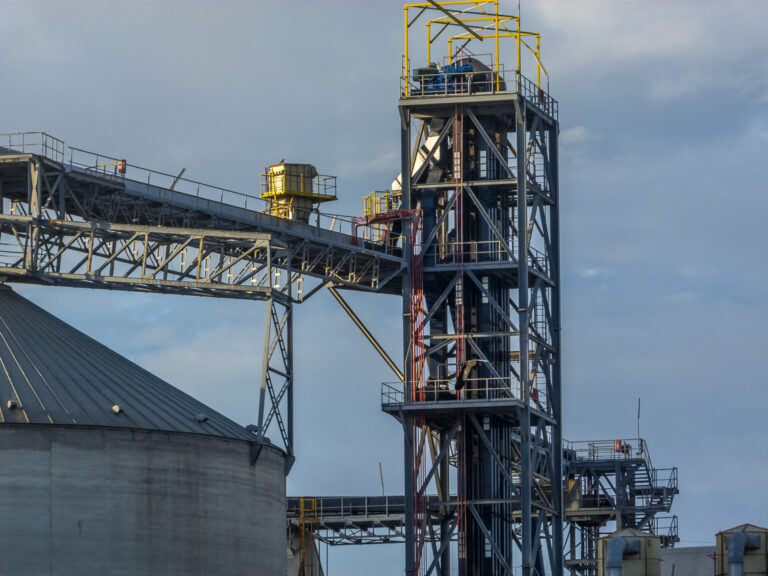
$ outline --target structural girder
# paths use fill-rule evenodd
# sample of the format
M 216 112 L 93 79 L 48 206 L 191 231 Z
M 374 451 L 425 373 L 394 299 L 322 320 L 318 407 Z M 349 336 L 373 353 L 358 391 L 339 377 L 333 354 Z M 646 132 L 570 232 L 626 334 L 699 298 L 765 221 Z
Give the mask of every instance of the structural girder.
M 343 288 L 369 291 L 398 292 L 402 265 L 401 255 L 381 244 L 322 227 L 275 217 L 260 211 L 257 198 L 238 195 L 238 204 L 229 203 L 233 193 L 203 194 L 199 185 L 197 195 L 90 169 L 73 162 L 56 161 L 41 154 L 19 153 L 11 149 L 0 149 L 0 195 L 7 213 L 34 217 L 52 233 L 55 225 L 75 226 L 70 222 L 102 223 L 175 228 L 269 234 L 274 246 L 281 249 L 278 266 L 298 282 L 295 298 L 298 302 L 313 290 L 303 282 L 313 280 L 319 287 L 330 281 Z M 50 282 L 51 278 L 42 278 L 39 271 L 18 274 L 26 281 Z M 132 278 L 123 278 L 119 283 L 126 289 L 153 289 L 149 287 L 134 288 Z M 233 288 L 227 295 L 242 297 L 241 288 Z M 63 235 L 60 227 L 56 233 Z
M 321 227 L 319 214 L 316 226 L 273 216 L 261 211 L 258 198 L 164 174 L 129 165 L 124 161 L 71 148 L 45 133 L 25 133 L 0 136 L 0 281 L 267 301 L 268 307 L 262 364 L 259 416 L 253 453 L 256 459 L 272 428 L 279 434 L 279 443 L 286 453 L 286 474 L 293 463 L 293 386 L 292 307 L 330 283 L 340 288 L 373 291 L 398 291 L 403 262 L 396 248 L 358 237 L 356 221 L 347 233 L 334 231 L 335 217 L 328 228 Z M 181 182 L 187 190 L 173 189 Z M 305 287 L 305 279 L 315 284 Z
M 286 251 L 284 247 L 276 246 L 268 234 L 226 230 L 196 229 L 67 220 L 51 220 L 22 214 L 0 214 L 0 229 L 10 241 L 5 243 L 0 274 L 6 281 L 77 287 L 126 290 L 260 300 L 288 298 L 273 277 Z
M 402 175 L 402 208 L 418 211 L 420 236 L 410 245 L 413 255 L 403 280 L 405 381 L 382 386 L 382 408 L 402 422 L 405 441 L 405 514 L 406 573 L 450 574 L 449 539 L 455 537 L 459 574 L 513 574 L 513 566 L 522 564 L 522 574 L 562 574 L 561 407 L 557 142 L 558 122 L 519 93 L 400 98 Z M 424 521 L 428 492 L 446 493 L 448 476 L 458 489 L 455 505 L 455 534 L 444 517 L 441 522 L 442 541 L 436 541 Z M 434 437 L 444 438 L 459 429 L 450 463 L 457 469 L 451 473 L 446 453 L 431 448 Z M 411 141 L 411 124 L 421 122 L 416 142 Z M 417 156 L 422 164 L 411 167 Z
M 670 511 L 674 497 L 678 493 L 676 469 L 658 469 L 653 467 L 644 440 L 629 440 L 568 443 L 564 455 L 565 462 L 563 484 L 565 507 L 565 541 L 566 545 L 565 568 L 574 574 L 593 575 L 597 569 L 597 538 L 617 530 L 616 525 L 624 521 L 624 527 L 633 527 L 661 537 L 663 546 L 673 546 L 678 541 L 676 517 L 660 517 Z M 405 543 L 406 501 L 405 496 L 347 497 L 315 497 L 317 512 L 314 528 L 316 539 L 332 545 L 351 545 Z M 427 523 L 432 527 L 431 537 L 434 547 L 441 541 L 440 529 L 456 520 L 457 494 L 444 497 L 430 493 L 426 498 Z M 298 526 L 300 497 L 288 497 L 287 502 L 287 523 Z M 430 474 L 436 470 L 445 454 L 442 449 L 436 455 Z M 608 449 L 617 441 L 623 451 Z M 456 437 L 454 429 L 445 439 L 450 442 Z M 448 540 L 456 542 L 456 533 L 451 531 Z M 510 517 L 519 524 L 520 516 L 518 512 Z M 627 500 L 626 495 L 633 495 L 633 501 Z

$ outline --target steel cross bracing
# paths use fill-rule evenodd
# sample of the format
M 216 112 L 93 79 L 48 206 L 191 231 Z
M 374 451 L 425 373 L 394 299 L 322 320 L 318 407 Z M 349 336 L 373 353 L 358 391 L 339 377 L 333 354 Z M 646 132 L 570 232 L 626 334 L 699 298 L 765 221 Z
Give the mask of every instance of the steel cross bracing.
M 266 317 L 259 406 L 258 424 L 255 431 L 258 438 L 257 451 L 261 447 L 272 422 L 276 424 L 284 444 L 287 448 L 285 466 L 287 476 L 295 460 L 293 449 L 294 442 L 293 423 L 293 324 L 292 320 L 293 308 L 290 299 L 291 284 L 287 287 L 289 299 L 270 298 L 267 302 L 267 310 Z
M 675 496 L 678 492 L 676 468 L 658 469 L 653 467 L 646 444 L 642 439 L 604 441 L 566 442 L 564 476 L 566 569 L 572 574 L 595 576 L 597 568 L 597 538 L 622 528 L 631 527 L 660 536 L 664 547 L 671 547 L 678 541 L 676 516 L 660 517 L 662 513 L 669 513 Z M 332 545 L 352 545 L 405 543 L 405 496 L 359 497 L 312 497 L 317 507 L 316 521 L 313 527 L 315 540 Z M 430 531 L 430 545 L 434 547 L 441 540 L 440 531 L 446 527 L 454 532 L 451 538 L 455 542 L 456 494 L 445 497 L 430 493 L 426 498 L 427 526 Z M 301 497 L 288 497 L 287 502 L 287 520 L 289 526 L 299 529 Z
M 383 245 L 324 228 L 274 217 L 259 211 L 259 199 L 181 179 L 161 185 L 145 182 L 158 173 L 136 168 L 133 173 L 145 181 L 131 179 L 131 164 L 126 178 L 87 166 L 109 158 L 71 149 L 70 160 L 64 162 L 65 152 L 53 153 L 47 144 L 31 154 L 19 146 L 3 146 L 4 136 L 0 135 L 0 196 L 3 201 L 5 242 L 0 253 L 2 273 L 15 281 L 132 290 L 159 290 L 206 295 L 266 299 L 270 296 L 258 288 L 271 286 L 265 278 L 268 266 L 289 271 L 296 286 L 294 301 L 305 299 L 326 283 L 367 291 L 398 292 L 402 258 Z M 268 262 L 266 253 L 246 243 L 258 233 L 269 235 L 272 261 Z M 160 236 L 170 227 L 179 242 L 172 245 Z M 44 144 L 56 139 L 41 133 Z M 315 279 L 314 288 L 304 282 Z M 188 192 L 177 190 L 184 183 Z M 23 148 L 30 148 L 29 138 Z
M 452 557 L 457 557 L 459 574 L 511 574 L 520 566 L 523 574 L 563 574 L 562 540 L 563 536 L 560 344 L 557 121 L 520 94 L 466 94 L 450 97 L 400 98 L 402 175 L 402 206 L 421 213 L 420 237 L 405 250 L 421 256 L 410 262 L 403 281 L 405 383 L 385 384 L 382 390 L 383 409 L 400 420 L 404 428 L 406 574 L 451 574 Z M 455 522 L 444 520 L 436 543 L 428 526 L 427 493 L 449 494 L 452 485 L 458 489 Z M 411 140 L 412 123 L 422 122 L 417 142 Z M 420 167 L 411 165 L 420 149 L 425 158 Z
M 258 426 L 254 427 L 254 458 L 272 426 L 286 454 L 286 472 L 293 462 L 293 392 L 292 303 L 303 301 L 330 282 L 339 287 L 371 291 L 398 291 L 403 264 L 400 255 L 386 246 L 318 226 L 312 226 L 270 216 L 247 206 L 258 206 L 258 199 L 176 177 L 161 179 L 167 175 L 127 165 L 127 177 L 102 167 L 117 165 L 117 159 L 65 147 L 61 141 L 43 133 L 0 135 L 0 281 L 256 300 L 267 301 L 268 309 L 263 359 Z M 177 185 L 186 186 L 187 192 L 178 191 Z

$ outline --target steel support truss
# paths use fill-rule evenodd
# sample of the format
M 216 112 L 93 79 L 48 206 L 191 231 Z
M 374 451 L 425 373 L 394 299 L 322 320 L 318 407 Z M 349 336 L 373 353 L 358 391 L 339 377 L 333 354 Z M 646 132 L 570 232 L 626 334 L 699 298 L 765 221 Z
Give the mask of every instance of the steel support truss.
M 597 574 L 597 540 L 621 528 L 633 528 L 659 536 L 663 547 L 672 547 L 679 541 L 676 516 L 660 516 L 670 512 L 674 498 L 678 493 L 677 468 L 653 468 L 645 441 L 641 439 L 602 441 L 568 442 L 564 451 L 565 567 L 572 575 L 593 576 Z M 350 497 L 314 497 L 310 499 L 316 503 L 316 521 L 312 528 L 315 540 L 336 546 L 399 543 L 405 543 L 405 516 L 406 500 L 404 496 Z M 456 517 L 457 497 L 455 493 L 451 495 L 427 495 L 426 500 L 426 527 L 429 531 L 434 558 L 438 556 L 437 542 L 456 541 Z M 457 431 L 451 430 L 442 446 L 434 446 L 437 455 L 428 474 L 439 474 L 440 464 L 452 458 L 450 445 Z M 289 527 L 298 528 L 300 519 L 300 501 L 307 498 L 289 497 L 287 501 L 287 520 Z M 471 424 L 477 428 L 478 423 L 475 417 Z
M 557 141 L 558 123 L 520 94 L 488 97 L 481 94 L 451 98 L 401 98 L 401 159 L 402 177 L 402 207 L 422 214 L 419 232 L 405 250 L 413 255 L 403 282 L 405 381 L 382 386 L 383 409 L 399 419 L 404 428 L 406 575 L 451 573 L 451 557 L 457 558 L 459 575 L 521 573 L 525 575 L 563 574 L 563 533 Z M 449 494 L 452 486 L 458 491 L 454 524 L 446 519 L 437 541 L 429 527 L 428 494 Z M 413 143 L 410 130 L 415 121 L 421 122 L 418 139 Z
M 141 242 L 144 229 L 117 229 L 117 225 L 149 226 L 193 230 L 243 232 L 240 240 L 252 238 L 255 233 L 269 234 L 273 247 L 281 249 L 281 266 L 290 271 L 295 286 L 293 297 L 296 301 L 304 300 L 330 282 L 342 287 L 375 292 L 398 292 L 403 258 L 383 244 L 354 237 L 351 229 L 345 233 L 274 217 L 260 211 L 226 203 L 223 192 L 214 199 L 202 196 L 200 191 L 211 187 L 184 180 L 197 194 L 192 194 L 87 169 L 76 163 L 64 163 L 44 155 L 23 153 L 0 147 L 0 196 L 7 216 L 26 216 L 60 226 L 77 226 L 72 222 L 109 223 L 115 232 L 126 231 L 137 234 L 133 241 Z M 175 265 L 184 265 L 185 269 L 178 271 L 184 281 L 199 275 L 222 273 L 222 277 L 211 277 L 221 290 L 227 284 L 241 286 L 231 291 L 242 291 L 256 284 L 253 274 L 246 270 L 237 271 L 217 261 L 218 255 L 211 245 L 196 261 L 191 252 L 197 248 L 191 244 L 183 248 Z M 13 254 L 27 248 L 11 244 L 3 247 L 5 265 L 14 266 Z M 67 251 L 82 249 L 85 238 L 81 235 Z M 127 262 L 131 257 L 123 251 L 115 261 L 116 265 Z M 94 247 L 95 252 L 111 255 L 112 246 Z M 31 231 L 31 247 L 37 247 L 36 229 Z M 148 261 L 154 257 L 151 245 L 147 251 Z M 155 257 L 162 263 L 165 254 L 157 253 Z M 41 248 L 51 249 L 43 237 Z M 36 279 L 28 273 L 25 281 L 32 282 Z M 40 281 L 46 283 L 55 278 L 51 276 Z M 256 205 L 259 199 L 247 197 Z M 61 278 L 58 283 L 72 279 Z M 54 272 L 49 265 L 46 272 Z
M 315 540 L 336 546 L 372 544 L 402 543 L 404 539 L 403 496 L 380 496 L 378 497 L 330 497 L 312 498 L 316 503 L 313 528 Z M 289 525 L 300 529 L 301 513 L 301 502 L 307 498 L 289 498 L 286 501 L 287 520 Z
M 293 402 L 293 339 L 292 322 L 293 306 L 290 300 L 290 284 L 288 284 L 288 298 L 270 298 L 267 303 L 267 308 L 262 367 L 257 434 L 260 444 L 266 441 L 265 435 L 273 421 L 277 425 L 286 454 L 286 476 L 294 463 Z
M 673 547 L 678 540 L 676 516 L 660 516 L 669 512 L 678 489 L 677 468 L 654 468 L 644 439 L 568 442 L 564 451 L 565 567 L 572 575 L 596 576 L 598 539 L 623 528 L 633 528 L 660 536 L 662 547 Z M 315 540 L 334 545 L 401 544 L 405 542 L 405 518 L 406 500 L 404 496 L 353 497 L 314 497 L 310 499 L 316 503 L 316 521 L 312 528 Z M 426 498 L 425 528 L 429 531 L 433 559 L 441 555 L 436 543 L 457 540 L 456 525 L 457 495 L 430 494 Z M 444 462 L 455 458 L 450 447 L 458 431 L 453 429 L 444 437 L 442 445 L 435 444 L 432 449 L 436 455 L 427 475 L 439 475 Z M 289 527 L 298 528 L 300 520 L 300 502 L 306 498 L 287 498 L 287 520 Z M 488 440 L 477 419 L 470 416 L 471 425 L 480 436 Z
M 254 430 L 254 459 L 272 428 L 279 436 L 274 442 L 286 452 L 286 474 L 293 463 L 293 391 L 292 312 L 295 285 L 301 277 L 292 259 L 300 250 L 266 233 L 230 221 L 199 218 L 173 219 L 174 206 L 145 203 L 129 194 L 116 192 L 109 180 L 83 187 L 81 181 L 71 187 L 71 172 L 59 164 L 37 155 L 0 155 L 0 280 L 13 282 L 266 301 L 267 308 L 258 423 Z M 182 226 L 183 222 L 204 224 L 199 228 Z M 213 228 L 214 221 L 223 227 Z

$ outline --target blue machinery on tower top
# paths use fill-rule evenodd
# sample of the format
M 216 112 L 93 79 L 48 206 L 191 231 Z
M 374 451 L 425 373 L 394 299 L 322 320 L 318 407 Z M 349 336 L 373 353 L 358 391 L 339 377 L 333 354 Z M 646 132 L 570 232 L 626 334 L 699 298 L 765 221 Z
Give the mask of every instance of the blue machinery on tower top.
M 596 574 L 597 539 L 607 525 L 660 532 L 659 514 L 668 513 L 677 490 L 676 468 L 661 472 L 652 466 L 643 440 L 573 445 L 562 441 L 562 410 L 558 134 L 558 103 L 549 94 L 549 78 L 542 62 L 540 34 L 521 30 L 519 17 L 500 14 L 498 1 L 429 2 L 405 5 L 403 69 L 400 82 L 401 172 L 388 189 L 364 196 L 361 217 L 345 217 L 320 210 L 337 196 L 336 177 L 320 175 L 313 165 L 281 162 L 264 169 L 258 193 L 245 194 L 137 166 L 125 160 L 74 148 L 45 133 L 0 134 L 0 275 L 3 281 L 267 301 L 258 424 L 253 426 L 255 459 L 270 432 L 286 453 L 286 473 L 293 462 L 293 306 L 327 287 L 398 378 L 381 387 L 382 409 L 402 423 L 404 442 L 404 495 L 393 499 L 301 499 L 289 503 L 289 525 L 302 534 L 302 559 L 315 538 L 332 543 L 403 542 L 406 575 L 451 574 Z M 341 296 L 342 289 L 401 295 L 403 359 L 393 360 Z M 675 517 L 664 528 L 665 545 L 677 541 Z M 502 53 L 515 61 L 511 69 L 502 65 Z

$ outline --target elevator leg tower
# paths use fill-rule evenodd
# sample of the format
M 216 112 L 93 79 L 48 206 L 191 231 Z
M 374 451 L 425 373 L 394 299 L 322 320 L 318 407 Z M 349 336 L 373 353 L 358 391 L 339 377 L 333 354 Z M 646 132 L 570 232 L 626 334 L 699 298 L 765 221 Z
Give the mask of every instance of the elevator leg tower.
M 405 434 L 406 574 L 448 574 L 454 561 L 460 575 L 562 575 L 563 559 L 561 391 L 557 119 L 512 85 L 500 93 L 402 96 L 399 105 L 402 122 L 402 175 L 402 211 L 420 215 L 416 233 L 406 234 L 406 248 L 412 255 L 403 288 L 405 383 L 383 386 L 383 408 L 401 421 Z M 450 494 L 454 489 L 459 496 L 454 503 L 445 498 L 444 517 L 438 537 L 427 520 L 426 494 Z

